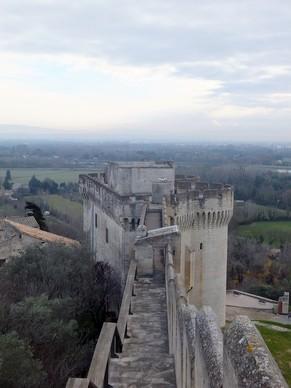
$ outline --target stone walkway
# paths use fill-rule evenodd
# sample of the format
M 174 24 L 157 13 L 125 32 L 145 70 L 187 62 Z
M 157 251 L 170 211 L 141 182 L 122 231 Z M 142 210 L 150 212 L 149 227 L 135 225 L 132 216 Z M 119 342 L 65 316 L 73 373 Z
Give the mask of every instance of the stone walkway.
M 162 226 L 161 213 L 160 211 L 147 211 L 146 215 L 145 224 L 148 230 L 156 229 L 161 227 Z
M 123 351 L 118 359 L 112 359 L 109 372 L 109 381 L 112 387 L 117 388 L 176 388 L 173 357 L 168 354 L 168 342 L 167 323 L 166 304 L 165 287 L 161 279 L 143 278 L 139 278 L 135 285 L 135 292 L 136 296 L 133 297 L 133 315 L 129 316 L 128 332 L 129 338 L 125 340 Z

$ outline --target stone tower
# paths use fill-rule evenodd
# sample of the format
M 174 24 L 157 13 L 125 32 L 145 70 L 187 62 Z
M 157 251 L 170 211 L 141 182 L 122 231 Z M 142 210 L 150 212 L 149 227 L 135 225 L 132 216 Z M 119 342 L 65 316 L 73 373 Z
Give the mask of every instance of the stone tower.
M 223 326 L 225 322 L 225 300 L 226 290 L 227 256 L 228 225 L 233 213 L 233 191 L 230 186 L 218 184 L 211 185 L 199 182 L 192 178 L 177 178 L 175 193 L 167 207 L 168 223 L 174 223 L 178 226 L 180 233 L 180 238 L 175 251 L 175 265 L 176 271 L 182 274 L 190 303 L 198 307 L 205 305 L 211 306 L 217 315 L 219 324 Z

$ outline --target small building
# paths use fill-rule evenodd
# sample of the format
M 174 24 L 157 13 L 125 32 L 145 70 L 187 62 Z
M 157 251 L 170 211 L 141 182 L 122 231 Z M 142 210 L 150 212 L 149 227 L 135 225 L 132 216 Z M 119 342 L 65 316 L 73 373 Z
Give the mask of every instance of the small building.
M 38 224 L 33 216 L 26 217 L 13 217 L 0 219 L 0 265 L 9 260 L 9 259 L 18 255 L 31 245 L 42 245 L 48 243 L 63 244 L 69 246 L 79 246 L 79 242 L 65 237 L 41 230 L 39 228 Z
M 278 309 L 278 313 L 283 315 L 287 315 L 289 312 L 289 292 L 284 292 L 284 295 L 280 297 L 279 298 Z

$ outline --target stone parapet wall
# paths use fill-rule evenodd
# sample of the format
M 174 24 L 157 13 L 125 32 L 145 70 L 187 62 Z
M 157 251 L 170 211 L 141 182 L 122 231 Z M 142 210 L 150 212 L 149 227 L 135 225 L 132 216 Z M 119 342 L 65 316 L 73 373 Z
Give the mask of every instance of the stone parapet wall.
M 172 249 L 168 246 L 166 257 L 166 288 L 168 315 L 169 353 L 174 355 L 177 388 L 284 388 L 288 387 L 277 365 L 256 328 L 249 318 L 244 316 L 239 317 L 226 328 L 223 334 L 218 325 L 216 315 L 210 307 L 204 306 L 199 310 L 188 302 L 181 275 L 175 273 L 173 264 Z
M 196 323 L 200 340 L 201 348 L 207 369 L 209 379 L 211 387 L 221 387 L 223 380 L 223 337 L 222 333 L 217 324 L 216 316 L 212 309 L 207 306 L 203 306 L 197 315 Z
M 192 305 L 188 304 L 186 295 L 181 276 L 175 274 L 173 264 L 172 251 L 169 246 L 167 254 L 166 275 L 166 287 L 168 314 L 169 352 L 174 355 L 177 388 L 209 388 L 207 387 L 220 388 L 223 386 L 223 345 L 222 334 L 217 324 L 213 311 L 209 308 L 204 308 L 200 312 Z
M 253 388 L 281 388 L 288 387 L 275 361 L 266 346 L 263 339 L 258 331 L 248 317 L 244 316 L 239 316 L 233 321 L 225 331 L 224 338 L 225 368 L 233 369 L 235 380 L 227 382 L 229 386 L 236 383 L 236 387 Z M 230 374 L 227 379 L 231 379 Z

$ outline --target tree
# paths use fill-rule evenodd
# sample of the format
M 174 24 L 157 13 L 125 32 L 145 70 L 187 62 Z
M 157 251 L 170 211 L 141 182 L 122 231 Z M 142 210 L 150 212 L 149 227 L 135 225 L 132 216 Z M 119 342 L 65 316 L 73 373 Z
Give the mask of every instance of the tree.
M 3 186 L 5 190 L 11 190 L 12 186 L 13 186 L 11 174 L 10 170 L 7 170 L 6 173 L 5 180 L 4 178 Z
M 69 376 L 80 376 L 87 372 L 102 325 L 107 318 L 112 316 L 108 308 L 108 301 L 111 301 L 111 309 L 119 305 L 120 301 L 119 279 L 110 266 L 104 263 L 94 261 L 87 250 L 83 248 L 72 248 L 56 245 L 50 245 L 41 247 L 32 247 L 0 268 L 0 332 L 7 334 L 13 330 L 23 342 L 30 344 L 33 356 L 40 361 L 46 374 L 44 383 L 40 375 L 39 380 L 40 386 L 49 387 L 63 387 Z M 10 375 L 16 374 L 18 364 L 14 362 Z M 14 386 L 2 385 L 0 379 L 0 387 L 14 388 Z M 0 350 L 0 371 L 1 369 L 1 348 Z M 35 386 L 28 384 L 24 388 Z M 26 376 L 30 375 L 28 370 Z
M 58 184 L 53 180 L 49 178 L 46 178 L 42 183 L 42 189 L 46 192 L 51 193 L 49 194 L 54 194 L 58 193 Z
M 41 208 L 34 203 L 32 202 L 26 201 L 25 209 L 27 215 L 33 215 L 36 220 L 41 230 L 48 230 L 45 219 L 42 213 Z
M 26 387 L 34 388 L 41 386 L 47 374 L 43 370 L 41 362 L 33 357 L 32 348 L 14 332 L 8 332 L 10 333 L 0 335 L 0 386 L 4 388 L 28 388 Z
M 78 324 L 74 318 L 74 306 L 71 298 L 60 298 L 50 299 L 45 295 L 34 297 L 29 297 L 18 303 L 11 305 L 9 317 L 10 321 L 10 327 L 29 342 L 34 352 L 35 357 L 41 360 L 47 375 L 48 386 L 52 386 L 65 385 L 68 374 L 72 370 L 78 365 L 79 360 L 75 353 L 81 351 L 79 341 Z
M 33 175 L 28 184 L 30 192 L 30 193 L 34 195 L 37 194 L 42 187 L 42 185 L 41 181 L 36 178 L 35 175 Z

